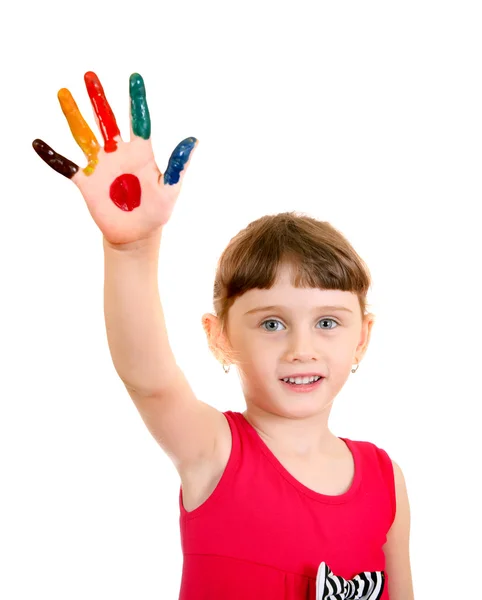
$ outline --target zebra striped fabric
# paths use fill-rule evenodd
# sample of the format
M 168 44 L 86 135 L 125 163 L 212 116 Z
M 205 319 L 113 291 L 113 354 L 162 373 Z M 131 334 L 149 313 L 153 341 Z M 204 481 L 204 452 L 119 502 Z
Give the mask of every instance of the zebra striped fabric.
M 339 576 L 334 575 L 326 563 L 322 562 L 318 569 L 316 587 L 316 600 L 379 600 L 383 592 L 385 581 L 384 571 L 364 572 L 358 574 L 350 580 L 346 580 Z

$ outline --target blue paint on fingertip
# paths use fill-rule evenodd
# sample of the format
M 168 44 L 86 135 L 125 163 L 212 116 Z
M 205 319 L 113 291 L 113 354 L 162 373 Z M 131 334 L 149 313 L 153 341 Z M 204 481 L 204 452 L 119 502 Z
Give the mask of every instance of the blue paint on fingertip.
M 189 137 L 182 141 L 174 150 L 170 158 L 167 169 L 164 175 L 164 184 L 173 185 L 179 183 L 180 175 L 186 164 L 197 141 L 197 139 L 193 137 Z

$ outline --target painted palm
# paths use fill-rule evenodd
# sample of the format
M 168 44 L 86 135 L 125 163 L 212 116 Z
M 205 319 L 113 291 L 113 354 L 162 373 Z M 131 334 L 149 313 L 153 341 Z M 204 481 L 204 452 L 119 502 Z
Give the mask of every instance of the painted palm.
M 197 144 L 196 138 L 190 137 L 184 140 L 174 149 L 164 175 L 160 171 L 154 158 L 151 140 L 151 124 L 144 82 L 139 73 L 132 74 L 129 81 L 130 97 L 130 142 L 123 142 L 113 113 L 97 75 L 87 71 L 84 78 L 97 123 L 104 141 L 104 147 L 100 146 L 94 134 L 82 116 L 70 92 L 65 88 L 58 91 L 58 98 L 75 140 L 82 150 L 88 162 L 83 169 L 55 151 L 40 139 L 33 140 L 33 148 L 42 159 L 57 172 L 72 180 L 80 190 L 94 220 L 108 241 L 114 244 L 123 244 L 146 238 L 169 220 L 193 151 Z

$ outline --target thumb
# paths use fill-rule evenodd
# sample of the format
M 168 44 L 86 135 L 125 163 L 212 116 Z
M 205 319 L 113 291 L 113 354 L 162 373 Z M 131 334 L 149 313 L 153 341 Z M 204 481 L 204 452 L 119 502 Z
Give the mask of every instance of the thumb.
M 171 155 L 166 172 L 165 171 L 163 180 L 165 185 L 176 185 L 184 175 L 193 152 L 198 143 L 197 139 L 193 137 L 189 137 L 178 144 Z

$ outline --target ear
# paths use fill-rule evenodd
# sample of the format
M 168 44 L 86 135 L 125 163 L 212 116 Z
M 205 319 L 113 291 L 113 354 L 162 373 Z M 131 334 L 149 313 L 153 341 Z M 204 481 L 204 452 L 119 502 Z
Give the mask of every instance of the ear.
M 360 339 L 356 350 L 355 357 L 358 363 L 362 360 L 367 350 L 369 343 L 371 335 L 372 328 L 374 324 L 375 320 L 375 314 L 370 313 L 365 315 L 363 321 L 361 331 Z
M 210 313 L 205 313 L 202 318 L 202 322 L 203 328 L 206 334 L 209 347 L 214 356 L 219 362 L 227 364 L 230 362 L 228 355 L 228 346 L 226 338 L 221 329 L 221 324 L 218 317 Z

